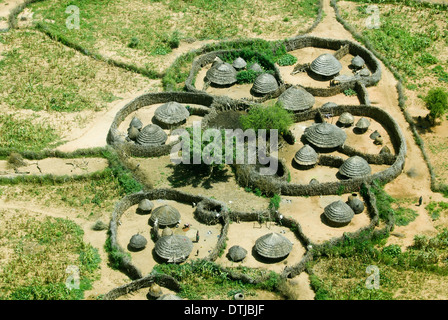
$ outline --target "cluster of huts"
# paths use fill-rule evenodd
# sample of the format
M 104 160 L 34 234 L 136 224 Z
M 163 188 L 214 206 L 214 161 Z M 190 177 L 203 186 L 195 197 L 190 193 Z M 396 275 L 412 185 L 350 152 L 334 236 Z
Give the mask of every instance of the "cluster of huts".
M 168 137 L 164 129 L 169 129 L 180 126 L 185 123 L 190 114 L 189 110 L 183 105 L 174 101 L 170 101 L 158 107 L 154 113 L 153 123 L 144 126 L 141 120 L 137 117 L 133 117 L 127 130 L 127 141 L 133 141 L 137 144 L 145 146 L 150 145 L 164 145 Z

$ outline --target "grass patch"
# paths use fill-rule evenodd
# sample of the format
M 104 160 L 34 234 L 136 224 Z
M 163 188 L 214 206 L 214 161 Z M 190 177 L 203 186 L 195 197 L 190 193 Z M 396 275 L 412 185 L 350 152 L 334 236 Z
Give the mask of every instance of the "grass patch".
M 447 209 L 448 211 L 448 204 L 447 202 L 439 201 L 441 202 L 431 201 L 425 208 L 433 220 L 436 220 L 441 217 L 440 216 L 441 214 L 446 212 Z
M 149 84 L 149 80 L 142 76 L 87 57 L 78 52 L 50 39 L 43 34 L 34 30 L 13 30 L 0 35 L 1 42 L 5 45 L 4 59 L 0 60 L 0 83 L 0 98 L 10 109 L 27 109 L 35 111 L 62 112 L 78 112 L 84 110 L 100 111 L 109 103 L 117 99 L 119 95 L 143 88 Z
M 66 219 L 46 217 L 42 219 L 30 216 L 17 210 L 14 214 L 9 214 L 5 211 L 0 212 L 2 216 L 2 223 L 8 224 L 8 228 L 2 228 L 0 239 L 3 248 L 7 248 L 11 252 L 2 265 L 0 280 L 0 295 L 2 299 L 21 300 L 76 300 L 83 299 L 83 292 L 91 287 L 91 281 L 98 278 L 97 270 L 100 262 L 100 258 L 97 249 L 83 242 L 83 230 L 72 221 Z M 79 267 L 80 283 L 79 289 L 67 289 L 66 282 L 68 275 L 65 270 L 71 265 Z

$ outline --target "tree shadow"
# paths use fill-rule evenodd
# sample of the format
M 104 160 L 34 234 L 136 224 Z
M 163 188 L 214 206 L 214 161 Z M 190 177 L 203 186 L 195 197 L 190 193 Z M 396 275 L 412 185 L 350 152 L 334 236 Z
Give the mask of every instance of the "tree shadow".
M 206 189 L 213 188 L 213 183 L 223 182 L 227 182 L 233 176 L 229 173 L 229 169 L 226 167 L 222 169 L 215 167 L 211 170 L 205 165 L 197 165 L 179 164 L 177 165 L 171 164 L 167 166 L 173 169 L 173 174 L 167 178 L 173 188 L 189 186 L 198 187 L 202 187 Z
M 424 117 L 419 116 L 415 117 L 412 117 L 418 132 L 421 134 L 429 133 L 433 133 L 432 126 L 433 128 L 433 125 L 429 119 L 428 117 Z

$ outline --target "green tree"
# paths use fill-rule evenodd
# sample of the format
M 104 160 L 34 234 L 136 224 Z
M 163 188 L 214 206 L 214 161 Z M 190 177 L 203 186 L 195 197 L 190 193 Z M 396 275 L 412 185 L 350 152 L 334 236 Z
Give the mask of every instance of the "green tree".
M 439 87 L 437 88 L 433 88 L 429 90 L 427 95 L 424 99 L 426 106 L 429 110 L 429 117 L 433 125 L 435 124 L 435 120 L 442 117 L 448 109 L 448 94 L 443 88 Z
M 240 122 L 244 130 L 250 129 L 254 129 L 256 131 L 260 129 L 273 130 L 278 130 L 278 133 L 282 135 L 287 133 L 290 127 L 294 122 L 292 113 L 285 109 L 277 103 L 271 106 L 256 106 L 250 109 L 247 115 L 240 116 Z

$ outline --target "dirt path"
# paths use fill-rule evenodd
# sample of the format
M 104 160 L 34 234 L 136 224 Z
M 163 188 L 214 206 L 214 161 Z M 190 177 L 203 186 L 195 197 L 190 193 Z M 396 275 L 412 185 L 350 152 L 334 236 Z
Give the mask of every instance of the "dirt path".
M 12 10 L 16 8 L 18 6 L 25 2 L 25 0 L 5 0 L 4 2 L 0 3 L 0 31 L 6 31 L 9 29 L 8 18 Z

